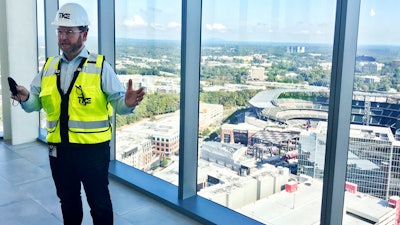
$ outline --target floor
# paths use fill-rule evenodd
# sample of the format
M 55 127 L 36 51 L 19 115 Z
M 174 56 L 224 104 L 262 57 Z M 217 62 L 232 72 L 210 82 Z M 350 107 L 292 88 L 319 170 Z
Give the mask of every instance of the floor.
M 1 224 L 12 225 L 62 225 L 62 216 L 52 178 L 48 161 L 46 145 L 40 142 L 34 142 L 26 144 L 12 146 L 2 140 L 0 142 L 0 212 Z M 151 225 L 161 224 L 166 225 L 199 225 L 202 224 L 158 202 L 151 198 L 132 189 L 117 181 L 110 178 L 110 190 L 114 211 L 114 223 L 117 225 Z M 84 198 L 84 212 L 83 225 L 88 225 L 92 224 L 88 206 Z M 84 191 L 81 196 L 85 198 Z

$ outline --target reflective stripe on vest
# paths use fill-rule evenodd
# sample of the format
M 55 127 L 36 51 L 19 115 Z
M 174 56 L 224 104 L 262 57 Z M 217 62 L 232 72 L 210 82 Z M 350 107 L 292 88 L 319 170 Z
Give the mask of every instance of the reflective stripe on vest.
M 77 128 L 88 129 L 92 129 L 108 127 L 109 125 L 109 120 L 99 121 L 90 122 L 74 121 L 70 120 L 68 124 L 69 126 L 69 128 Z
M 91 122 L 73 121 L 69 121 L 69 127 L 72 128 L 80 128 L 89 129 L 102 128 L 108 126 L 111 119 L 110 117 L 109 120 L 99 121 Z M 47 121 L 47 128 L 50 129 L 54 129 L 57 125 L 58 121 Z

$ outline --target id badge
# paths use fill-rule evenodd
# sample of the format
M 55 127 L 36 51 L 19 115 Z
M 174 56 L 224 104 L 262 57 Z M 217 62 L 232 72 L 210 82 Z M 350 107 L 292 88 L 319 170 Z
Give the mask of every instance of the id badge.
M 54 145 L 49 145 L 49 156 L 56 157 L 57 157 L 57 147 Z

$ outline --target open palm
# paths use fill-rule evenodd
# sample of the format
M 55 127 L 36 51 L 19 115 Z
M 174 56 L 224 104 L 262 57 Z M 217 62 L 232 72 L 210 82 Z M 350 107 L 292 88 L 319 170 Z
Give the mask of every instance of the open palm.
M 145 96 L 144 88 L 142 87 L 137 90 L 133 90 L 132 85 L 132 81 L 133 80 L 129 79 L 128 84 L 128 88 L 125 95 L 125 104 L 129 107 L 133 107 L 139 105 L 139 103 L 143 100 L 144 94 Z

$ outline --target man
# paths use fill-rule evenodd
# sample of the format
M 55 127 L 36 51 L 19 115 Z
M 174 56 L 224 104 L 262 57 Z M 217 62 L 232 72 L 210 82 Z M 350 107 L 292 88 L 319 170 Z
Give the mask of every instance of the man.
M 120 114 L 132 113 L 136 106 L 142 101 L 145 94 L 143 88 L 132 90 L 132 83 L 130 79 L 126 92 L 109 63 L 104 61 L 104 56 L 89 53 L 84 44 L 87 40 L 89 21 L 86 11 L 79 5 L 74 3 L 69 3 L 62 6 L 57 13 L 53 25 L 57 26 L 58 44 L 62 51 L 61 55 L 48 58 L 43 69 L 33 80 L 29 92 L 24 86 L 17 86 L 18 95 L 11 97 L 19 101 L 26 112 L 39 111 L 42 107 L 46 113 L 47 125 L 47 135 L 46 139 L 49 145 L 49 151 L 50 165 L 58 196 L 60 200 L 64 224 L 73 225 L 81 224 L 83 216 L 81 196 L 81 183 L 84 187 L 94 224 L 113 224 L 113 211 L 108 186 L 108 170 L 109 164 L 111 131 L 110 118 L 113 108 Z

